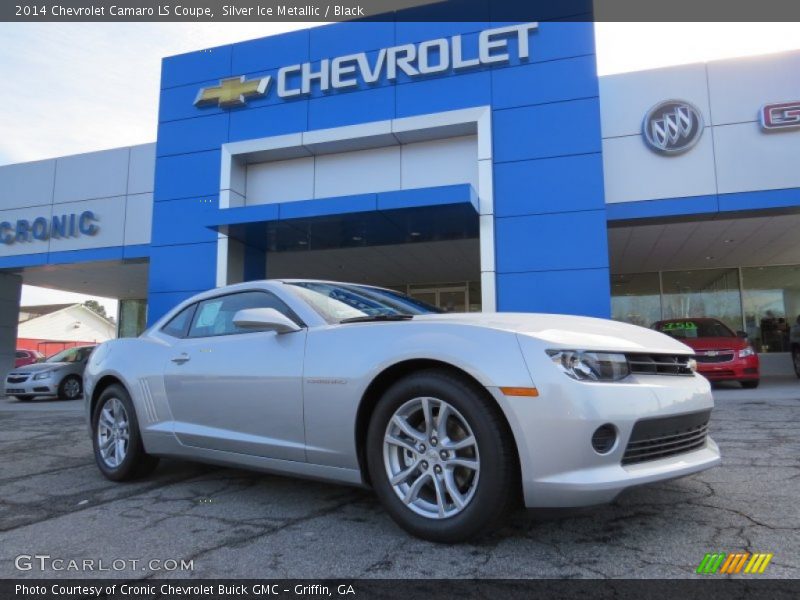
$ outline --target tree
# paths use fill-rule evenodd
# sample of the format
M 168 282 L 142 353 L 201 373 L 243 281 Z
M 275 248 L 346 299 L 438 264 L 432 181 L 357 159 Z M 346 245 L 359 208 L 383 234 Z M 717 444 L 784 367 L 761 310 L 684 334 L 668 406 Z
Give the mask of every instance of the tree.
M 104 318 L 108 318 L 106 311 L 104 306 L 97 301 L 91 299 L 84 302 L 83 305 Z

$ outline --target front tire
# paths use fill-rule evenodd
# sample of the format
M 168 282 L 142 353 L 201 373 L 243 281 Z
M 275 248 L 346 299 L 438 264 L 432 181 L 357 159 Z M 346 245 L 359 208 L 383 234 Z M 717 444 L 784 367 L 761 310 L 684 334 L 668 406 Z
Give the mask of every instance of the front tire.
M 69 375 L 62 380 L 58 388 L 58 398 L 64 400 L 74 400 L 80 398 L 82 394 L 82 379 L 76 375 Z
M 32 395 L 15 395 L 17 396 L 13 396 L 19 401 L 22 402 L 26 402 L 30 401 L 35 397 Z
M 96 462 L 103 475 L 112 481 L 122 481 L 136 479 L 147 475 L 153 471 L 158 463 L 158 458 L 147 454 L 144 450 L 135 411 L 130 396 L 121 385 L 111 385 L 102 392 L 95 408 L 92 420 L 93 445 Z
M 760 383 L 760 380 L 756 379 L 757 380 L 753 380 L 741 381 L 741 384 L 744 389 L 754 389 L 758 387 Z
M 367 438 L 367 465 L 375 492 L 391 517 L 403 528 L 414 535 L 430 541 L 449 543 L 467 541 L 498 527 L 509 514 L 519 498 L 519 467 L 512 435 L 498 407 L 479 385 L 442 370 L 427 370 L 410 375 L 391 386 L 380 399 L 371 418 Z

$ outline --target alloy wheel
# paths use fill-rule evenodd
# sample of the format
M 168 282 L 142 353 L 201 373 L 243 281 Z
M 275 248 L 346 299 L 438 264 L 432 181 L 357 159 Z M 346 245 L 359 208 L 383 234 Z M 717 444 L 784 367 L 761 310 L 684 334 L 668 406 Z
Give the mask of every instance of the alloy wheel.
M 130 438 L 129 420 L 127 412 L 122 402 L 117 398 L 112 397 L 106 401 L 99 415 L 97 429 L 98 448 L 102 459 L 107 466 L 113 468 L 119 467 L 127 455 Z
M 69 378 L 64 384 L 64 389 L 63 387 L 64 395 L 69 399 L 74 399 L 78 397 L 80 393 L 81 389 L 80 384 L 78 380 L 74 378 Z
M 477 441 L 468 422 L 457 409 L 445 401 L 431 397 L 417 397 L 405 403 L 393 414 L 386 429 L 383 446 L 384 465 L 389 482 L 395 493 L 408 508 L 419 515 L 433 519 L 442 519 L 452 517 L 460 513 L 468 506 L 476 491 L 480 473 L 480 459 Z

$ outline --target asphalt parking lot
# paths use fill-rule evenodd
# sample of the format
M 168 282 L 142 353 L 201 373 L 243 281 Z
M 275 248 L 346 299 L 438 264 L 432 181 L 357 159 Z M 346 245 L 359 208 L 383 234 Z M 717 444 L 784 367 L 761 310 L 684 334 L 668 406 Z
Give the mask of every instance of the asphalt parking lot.
M 518 513 L 506 528 L 475 544 L 444 546 L 423 542 L 406 535 L 390 521 L 369 491 L 173 461 L 163 462 L 152 478 L 132 484 L 114 484 L 101 477 L 94 464 L 79 401 L 22 403 L 0 397 L 0 577 L 187 577 L 467 577 L 620 577 L 689 578 L 706 552 L 774 552 L 767 574 L 772 577 L 799 578 L 800 570 L 800 381 L 787 379 L 765 382 L 759 390 L 742 390 L 735 386 L 715 391 L 717 405 L 710 428 L 723 453 L 723 466 L 695 476 L 629 491 L 611 505 L 588 509 Z M 126 561 L 124 571 L 89 572 L 17 571 L 14 558 L 21 554 L 80 560 Z M 151 560 L 193 560 L 193 572 L 155 570 L 144 565 Z

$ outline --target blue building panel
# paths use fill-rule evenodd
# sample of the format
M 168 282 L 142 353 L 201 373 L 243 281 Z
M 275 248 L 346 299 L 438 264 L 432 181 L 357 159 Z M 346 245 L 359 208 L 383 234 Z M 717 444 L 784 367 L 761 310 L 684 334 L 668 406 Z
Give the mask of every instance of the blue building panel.
M 306 130 L 308 121 L 309 100 L 294 100 L 292 101 L 258 108 L 246 109 L 239 109 L 231 111 L 230 120 L 229 141 L 234 142 L 249 139 L 286 134 Z
M 521 160 L 601 152 L 601 143 L 599 102 L 597 98 L 578 100 L 494 111 L 493 118 L 494 126 L 494 161 L 499 162 Z
M 162 156 L 191 153 L 217 149 L 224 143 L 228 141 L 229 114 L 223 113 L 188 119 L 167 122 L 160 125 L 159 132 L 160 133 L 156 148 L 157 156 Z
M 156 321 L 182 302 L 196 294 L 207 290 L 201 289 L 196 290 L 190 290 L 175 292 L 159 292 L 151 291 L 148 296 L 148 304 L 147 317 L 148 327 Z
M 438 77 L 428 79 L 416 80 L 412 83 L 403 84 L 396 87 L 396 114 L 397 118 L 485 105 L 491 105 L 491 75 L 487 70 L 477 72 L 466 72 L 458 76 Z
M 608 266 L 608 251 L 605 213 L 604 209 L 587 211 L 500 218 L 496 219 L 495 225 L 497 273 L 588 268 L 602 268 Z
M 501 163 L 494 165 L 495 215 L 499 217 L 588 210 L 604 208 L 603 171 L 602 154 L 597 153 Z
M 498 301 L 498 311 L 535 312 L 561 314 L 573 314 L 609 318 L 610 314 L 610 276 L 608 268 L 563 270 L 502 274 L 497 275 Z
M 231 72 L 237 75 L 244 74 L 301 63 L 310 60 L 309 51 L 310 30 L 307 29 L 238 43 L 232 45 Z
M 198 290 L 207 290 L 214 287 L 216 282 L 216 272 L 217 242 L 213 242 L 181 245 L 159 246 L 151 247 L 149 287 L 150 292 L 172 292 Z
M 228 111 L 217 106 L 204 106 L 200 112 L 194 104 L 199 91 L 206 87 L 211 87 L 219 85 L 219 79 L 214 79 L 166 89 L 161 91 L 159 106 L 159 122 L 195 118 L 202 115 L 208 116 L 218 114 L 227 114 Z
M 395 86 L 390 86 L 361 91 L 334 93 L 322 98 L 314 98 L 309 101 L 308 120 L 308 129 L 319 129 L 343 126 L 366 122 L 390 119 L 395 118 Z
M 232 47 L 227 45 L 174 56 L 166 58 L 162 61 L 161 82 L 162 89 L 231 76 L 231 65 Z
M 344 22 L 313 28 L 309 31 L 310 35 L 310 55 L 308 59 L 312 61 L 391 47 L 395 45 L 395 23 L 391 21 L 377 21 L 361 20 L 363 21 Z
M 513 68 L 497 69 L 492 74 L 492 88 L 493 108 L 499 109 L 585 98 L 598 97 L 599 93 L 596 75 L 595 55 L 588 55 L 561 60 L 533 63 Z
M 159 201 L 179 198 L 213 196 L 218 195 L 220 187 L 220 176 L 221 154 L 220 150 L 210 151 L 157 158 L 156 163 L 154 199 L 157 205 Z
M 154 214 L 151 240 L 151 244 L 155 246 L 177 244 L 184 244 L 216 241 L 218 233 L 208 228 L 208 224 L 218 212 L 218 195 L 204 196 L 160 201 L 154 204 Z

